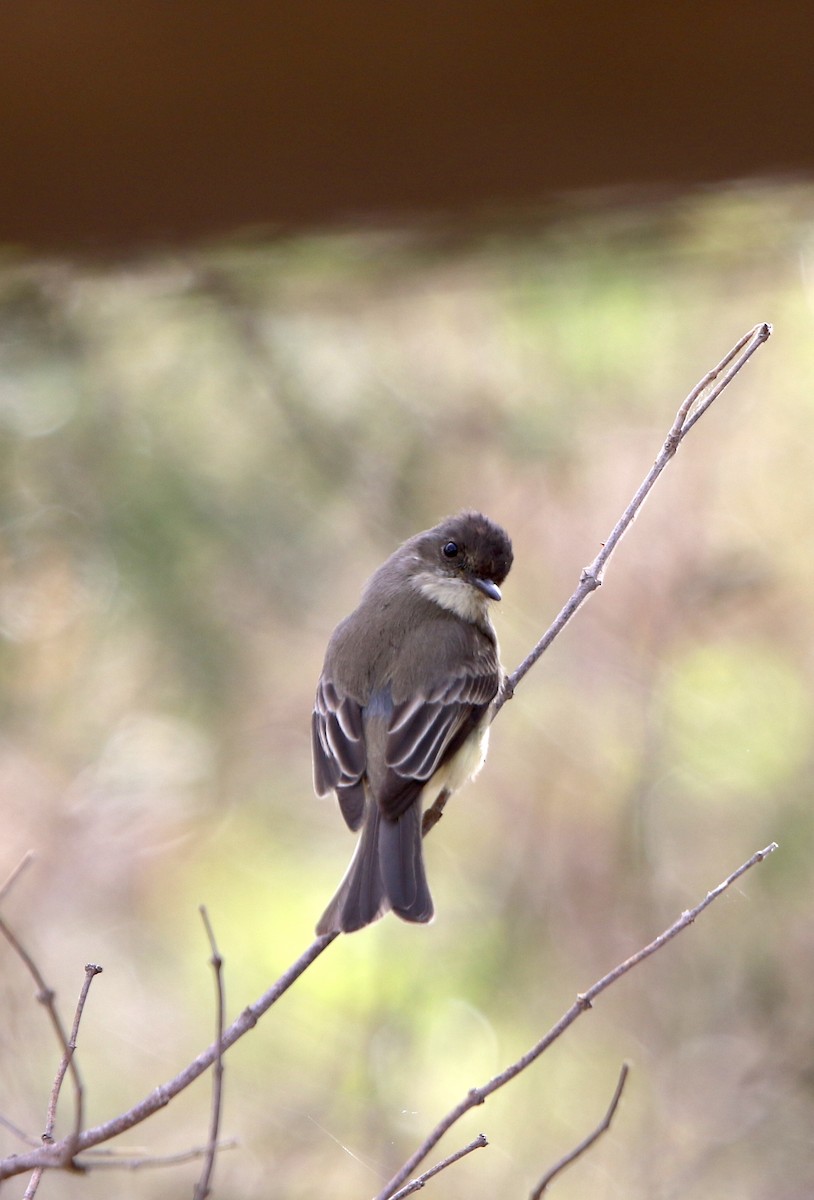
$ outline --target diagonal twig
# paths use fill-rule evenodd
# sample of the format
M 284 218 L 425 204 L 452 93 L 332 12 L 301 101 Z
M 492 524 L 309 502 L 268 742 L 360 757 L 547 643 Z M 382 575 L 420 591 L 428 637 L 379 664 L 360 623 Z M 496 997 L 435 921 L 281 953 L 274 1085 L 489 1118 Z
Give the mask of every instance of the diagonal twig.
M 647 945 L 619 964 L 584 992 L 578 995 L 574 1003 L 545 1036 L 524 1055 L 484 1085 L 471 1089 L 463 1100 L 443 1117 L 418 1148 L 378 1194 L 374 1200 L 390 1200 L 450 1128 L 469 1110 L 483 1103 L 491 1095 L 525 1070 L 585 1012 L 591 1008 L 594 1000 L 605 990 L 645 959 L 652 955 L 694 922 L 705 909 L 747 871 L 762 861 L 778 847 L 775 842 L 752 855 L 693 908 L 685 911 L 672 925 Z
M 493 718 L 507 700 L 511 698 L 516 687 L 570 620 L 589 595 L 601 585 L 604 570 L 611 556 L 638 513 L 661 473 L 675 454 L 682 440 L 761 345 L 772 335 L 772 325 L 761 323 L 742 336 L 718 365 L 704 376 L 684 400 L 656 460 L 592 563 L 583 569 L 576 590 L 532 651 L 506 680 L 502 691 L 493 708 Z
M 543 1176 L 530 1194 L 529 1200 L 539 1200 L 555 1177 L 580 1157 L 609 1129 L 622 1095 L 629 1072 L 628 1063 L 623 1063 L 612 1099 L 603 1119 L 592 1132 L 567 1154 L 555 1163 Z
M 476 1149 L 485 1147 L 489 1144 L 486 1136 L 482 1132 L 468 1144 L 439 1162 L 400 1190 L 393 1196 L 391 1200 L 401 1200 L 423 1188 L 430 1179 L 472 1152 Z
M 59 1098 L 66 1073 L 71 1068 L 75 1084 L 75 1107 L 74 1126 L 71 1134 L 64 1141 L 65 1148 L 63 1165 L 75 1167 L 74 1158 L 76 1143 L 82 1128 L 84 1100 L 84 1089 L 74 1059 L 80 1023 L 93 977 L 102 972 L 102 967 L 89 963 L 85 968 L 85 976 L 76 1008 L 70 1037 L 65 1039 L 60 1019 L 56 1010 L 54 993 L 50 992 L 50 998 L 40 997 L 47 1006 L 58 1029 L 63 1045 L 63 1053 L 50 1091 L 45 1129 L 40 1138 L 45 1145 L 52 1145 Z M 37 1167 L 25 1191 L 23 1200 L 33 1200 L 42 1178 L 44 1167 Z M 33 965 L 33 961 L 28 956 L 27 961 Z
M 216 1155 L 218 1151 L 223 1092 L 223 1039 L 225 1000 L 223 980 L 223 960 L 219 952 L 206 907 L 202 904 L 199 908 L 211 949 L 211 964 L 214 970 L 216 994 L 216 1057 L 214 1062 L 210 1130 L 207 1151 L 201 1174 L 195 1189 L 193 1200 L 206 1200 L 210 1193 Z
M 21 1141 L 30 1146 L 35 1147 L 40 1145 L 40 1141 L 36 1138 L 26 1132 L 1 1113 L 0 1114 L 0 1124 Z
M 162 1155 L 146 1155 L 135 1157 L 124 1152 L 105 1148 L 89 1150 L 77 1164 L 85 1171 L 111 1168 L 133 1172 L 144 1169 L 179 1165 L 200 1159 L 210 1153 L 210 1142 L 205 1145 L 190 1148 L 184 1151 Z M 221 1139 L 217 1147 L 218 1152 L 237 1148 L 241 1144 L 237 1138 Z
M 63 1081 L 69 1066 L 73 1063 L 77 1042 L 79 1027 L 91 984 L 96 975 L 102 973 L 103 968 L 95 964 L 87 964 L 85 968 L 85 976 L 75 1012 L 71 1033 L 56 1075 L 49 1100 L 46 1128 L 43 1134 L 43 1141 L 52 1142 L 56 1118 L 56 1109 Z M 83 1116 L 83 1091 L 80 1079 L 77 1098 L 73 1136 L 75 1141 L 81 1131 Z
M 33 861 L 34 855 L 33 850 L 28 850 L 19 863 L 13 869 L 5 881 L 0 887 L 0 904 L 3 901 L 24 870 Z

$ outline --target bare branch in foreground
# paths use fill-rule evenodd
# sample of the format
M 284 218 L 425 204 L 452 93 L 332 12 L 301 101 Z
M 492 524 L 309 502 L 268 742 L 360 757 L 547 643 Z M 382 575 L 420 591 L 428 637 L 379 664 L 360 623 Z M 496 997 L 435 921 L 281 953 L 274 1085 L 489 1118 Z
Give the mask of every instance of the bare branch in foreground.
M 216 1061 L 218 1053 L 218 1043 L 213 1043 L 171 1080 L 155 1089 L 146 1097 L 126 1112 L 99 1125 L 82 1131 L 75 1141 L 74 1154 L 103 1143 L 137 1125 L 168 1104 Z M 317 937 L 307 949 L 257 1001 L 243 1010 L 236 1020 L 224 1030 L 221 1048 L 223 1054 L 248 1032 L 334 940 L 338 935 L 333 933 Z M 43 1167 L 59 1167 L 64 1165 L 64 1156 L 70 1147 L 71 1138 L 23 1154 L 10 1156 L 0 1161 L 0 1180 Z M 83 1165 L 86 1169 L 94 1164 L 84 1160 Z
M 393 1196 L 391 1200 L 400 1200 L 422 1189 L 430 1179 L 451 1165 L 463 1158 L 476 1149 L 485 1147 L 489 1144 L 485 1135 L 481 1133 L 467 1145 L 442 1160 L 406 1186 Z
M 590 1009 L 595 998 L 637 965 L 660 949 L 691 924 L 716 899 L 747 871 L 762 861 L 777 848 L 776 842 L 771 844 L 748 859 L 692 909 L 686 911 L 666 930 L 647 945 L 618 965 L 576 998 L 575 1002 L 545 1036 L 524 1055 L 484 1085 L 470 1090 L 464 1099 L 441 1120 L 414 1153 L 377 1195 L 375 1200 L 390 1200 L 450 1128 L 469 1110 L 483 1103 L 492 1094 L 526 1069 L 586 1011 Z
M 195 1189 L 193 1200 L 206 1200 L 211 1190 L 210 1186 L 219 1142 L 220 1123 L 222 1110 L 223 1078 L 223 1036 L 225 1001 L 223 979 L 223 961 L 218 949 L 206 907 L 202 904 L 199 908 L 211 949 L 211 964 L 214 970 L 216 994 L 216 1056 L 213 1071 L 213 1081 L 210 1132 L 207 1151 L 201 1175 Z
M 605 1115 L 599 1125 L 572 1150 L 551 1167 L 545 1174 L 530 1194 L 529 1200 L 539 1200 L 555 1177 L 580 1157 L 609 1129 L 619 1103 L 629 1072 L 629 1064 L 623 1063 L 613 1096 Z

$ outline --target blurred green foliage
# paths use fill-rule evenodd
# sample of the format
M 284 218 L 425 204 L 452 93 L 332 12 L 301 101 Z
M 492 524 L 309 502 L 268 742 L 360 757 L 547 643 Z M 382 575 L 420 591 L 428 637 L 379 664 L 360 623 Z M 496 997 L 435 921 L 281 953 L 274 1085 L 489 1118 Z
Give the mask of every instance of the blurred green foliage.
M 612 1133 L 556 1185 L 560 1196 L 794 1199 L 814 1193 L 814 1075 L 811 773 L 814 494 L 810 462 L 814 415 L 814 194 L 804 187 L 723 190 L 652 207 L 572 208 L 544 221 L 471 230 L 353 233 L 264 244 L 242 240 L 120 263 L 34 262 L 8 252 L 0 265 L 0 712 L 1 879 L 30 847 L 38 857 L 4 905 L 69 1012 L 87 960 L 102 963 L 79 1036 L 89 1124 L 113 1116 L 177 1071 L 212 1038 L 213 998 L 197 904 L 206 903 L 223 953 L 230 1014 L 252 1000 L 300 953 L 353 848 L 336 811 L 311 796 L 308 729 L 312 695 L 329 630 L 353 605 L 366 575 L 405 536 L 458 508 L 477 505 L 510 528 L 517 556 L 497 618 L 507 667 L 515 666 L 556 612 L 645 473 L 685 393 L 756 321 L 774 321 L 776 334 L 688 439 L 613 561 L 604 587 L 525 681 L 494 727 L 490 760 L 478 783 L 456 798 L 427 848 L 438 919 L 426 930 L 389 920 L 335 944 L 227 1059 L 224 1131 L 243 1142 L 218 1162 L 217 1197 L 370 1196 L 446 1109 L 534 1043 L 583 989 L 690 906 L 754 851 L 776 837 L 781 849 L 662 954 L 620 984 L 532 1070 L 458 1127 L 448 1151 L 485 1129 L 492 1144 L 432 1182 L 435 1196 L 519 1196 L 602 1116 L 623 1058 L 633 1073 Z M 35 1135 L 41 1128 L 58 1055 L 18 960 L 0 945 L 0 1113 Z M 195 1164 L 164 1173 L 48 1178 L 42 1195 L 175 1197 L 197 1174 Z M 122 1144 L 122 1152 L 170 1152 L 204 1141 L 208 1096 L 203 1083 Z M 20 1144 L 0 1126 L 3 1154 Z

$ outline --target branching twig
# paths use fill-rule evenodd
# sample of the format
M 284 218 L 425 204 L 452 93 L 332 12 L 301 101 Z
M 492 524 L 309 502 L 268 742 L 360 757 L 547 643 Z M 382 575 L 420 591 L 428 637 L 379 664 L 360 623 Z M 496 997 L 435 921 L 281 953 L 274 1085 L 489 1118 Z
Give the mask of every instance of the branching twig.
M 178 1074 L 166 1083 L 158 1087 L 141 1101 L 126 1112 L 100 1125 L 83 1131 L 76 1140 L 75 1151 L 77 1153 L 105 1142 L 137 1125 L 164 1107 L 216 1061 L 219 1047 L 216 1042 L 200 1054 Z M 234 1022 L 224 1030 L 221 1049 L 223 1054 L 251 1029 L 258 1021 L 334 940 L 339 935 L 332 933 L 316 938 L 308 948 L 256 1002 L 245 1009 Z M 49 1146 L 44 1146 L 25 1154 L 11 1156 L 0 1161 L 0 1180 L 42 1167 L 60 1167 L 68 1147 L 68 1138 Z
M 209 942 L 212 956 L 210 961 L 214 971 L 216 992 L 216 1055 L 213 1072 L 213 1079 L 210 1132 L 207 1152 L 201 1175 L 194 1192 L 194 1200 L 205 1200 L 210 1193 L 210 1185 L 219 1142 L 220 1123 L 222 1108 L 223 1076 L 223 1036 L 225 1003 L 222 966 L 223 961 L 216 944 L 213 930 L 205 906 L 201 905 L 199 909 Z
M 391 1200 L 401 1200 L 423 1188 L 430 1179 L 451 1165 L 463 1158 L 476 1149 L 485 1147 L 489 1144 L 486 1136 L 482 1133 L 467 1145 L 440 1161 L 394 1195 Z
M 47 984 L 35 961 L 10 928 L 4 919 L 0 916 L 0 931 L 24 963 L 35 982 L 37 989 L 36 998 L 45 1007 L 63 1053 L 63 1057 L 52 1089 L 48 1112 L 50 1121 L 52 1106 L 54 1111 L 66 1070 L 70 1070 L 75 1095 L 75 1116 L 74 1131 L 60 1144 L 61 1156 L 57 1165 L 69 1164 L 73 1156 L 73 1147 L 82 1119 L 83 1093 L 82 1082 L 73 1055 L 73 1051 L 55 1003 L 55 993 Z M 52 1132 L 47 1125 L 42 1140 L 50 1144 Z M 80 997 L 80 1004 L 84 1004 L 88 979 L 86 974 L 86 982 Z M 77 1010 L 81 1017 L 81 1007 Z
M 46 1007 L 63 1049 L 62 1057 L 56 1073 L 49 1097 L 45 1129 L 40 1139 L 47 1147 L 52 1145 L 59 1097 L 66 1073 L 71 1070 L 75 1093 L 75 1114 L 73 1131 L 62 1143 L 62 1155 L 59 1166 L 76 1166 L 73 1162 L 77 1139 L 81 1130 L 83 1115 L 83 1086 L 74 1058 L 79 1026 L 92 979 L 103 969 L 93 964 L 88 964 L 85 969 L 85 976 L 76 1009 L 70 1037 L 66 1038 L 65 1032 L 55 1004 L 55 993 L 45 983 L 44 979 L 35 962 L 6 924 L 0 918 L 0 928 L 15 950 L 25 963 L 34 978 L 39 990 L 37 997 Z M 42 1178 L 44 1166 L 37 1166 L 24 1193 L 24 1200 L 33 1200 Z
M 462 1101 L 443 1118 L 377 1196 L 374 1200 L 392 1200 L 393 1196 L 451 1127 L 469 1110 L 485 1102 L 488 1097 L 526 1069 L 586 1011 L 592 1007 L 592 1002 L 604 991 L 639 963 L 657 951 L 688 926 L 716 899 L 750 868 L 761 862 L 778 847 L 772 843 L 740 866 L 693 908 L 684 912 L 671 926 L 650 943 L 621 963 L 598 981 L 584 993 L 578 995 L 574 1003 L 545 1036 L 523 1056 L 483 1086 L 472 1089 Z
M 613 1096 L 605 1115 L 599 1125 L 572 1150 L 552 1166 L 544 1175 L 530 1194 L 529 1200 L 539 1200 L 549 1185 L 556 1176 L 580 1157 L 609 1129 L 619 1103 L 629 1072 L 628 1063 L 623 1063 Z

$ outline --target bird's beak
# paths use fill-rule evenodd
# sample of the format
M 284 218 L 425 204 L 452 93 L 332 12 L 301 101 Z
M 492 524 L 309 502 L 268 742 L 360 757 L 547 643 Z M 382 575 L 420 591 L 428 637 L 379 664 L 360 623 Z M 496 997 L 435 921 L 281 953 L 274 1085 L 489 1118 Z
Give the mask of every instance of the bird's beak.
M 493 581 L 472 576 L 470 580 L 473 586 L 479 590 L 491 600 L 500 601 L 502 597 L 499 587 Z

